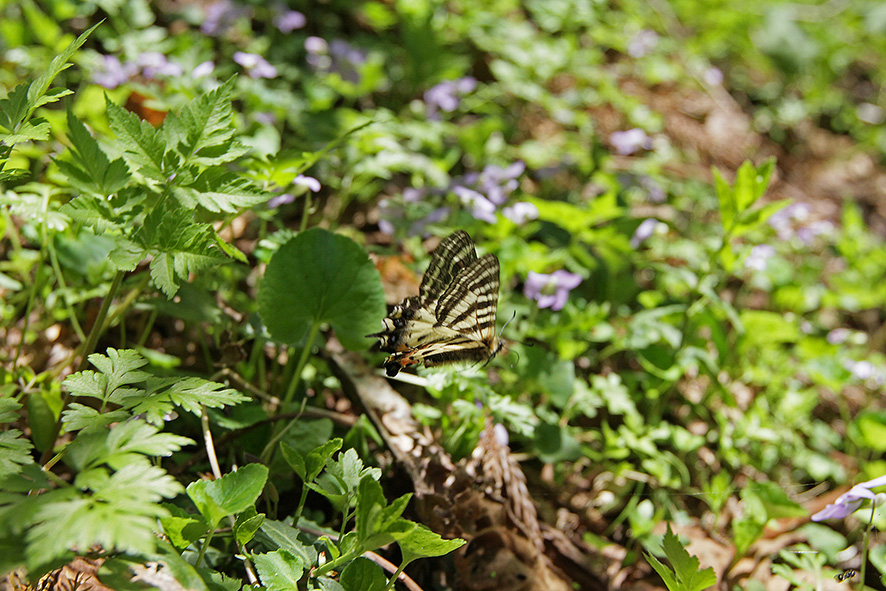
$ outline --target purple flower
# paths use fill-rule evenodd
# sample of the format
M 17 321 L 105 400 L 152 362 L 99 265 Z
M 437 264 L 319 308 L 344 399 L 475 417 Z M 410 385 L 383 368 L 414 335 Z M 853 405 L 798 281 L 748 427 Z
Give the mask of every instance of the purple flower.
M 330 43 L 319 37 L 310 36 L 305 41 L 305 48 L 307 52 L 306 62 L 319 72 L 336 73 L 344 80 L 356 84 L 361 80 L 359 69 L 367 60 L 367 53 L 350 45 L 346 41 L 337 39 Z
M 723 82 L 724 78 L 722 71 L 718 67 L 711 66 L 705 70 L 703 76 L 703 80 L 709 85 L 714 86 L 719 85 Z
M 655 31 L 645 29 L 638 32 L 632 39 L 628 48 L 628 52 L 631 57 L 638 58 L 647 54 L 658 44 L 659 36 Z
M 882 486 L 886 486 L 886 475 L 855 485 L 846 493 L 842 495 L 832 504 L 828 504 L 825 509 L 813 515 L 811 519 L 814 521 L 820 521 L 828 519 L 841 519 L 846 517 L 858 509 L 865 500 L 873 500 L 876 496 L 870 489 L 876 488 Z
M 848 360 L 843 364 L 850 372 L 854 378 L 863 381 L 871 380 L 878 385 L 882 385 L 886 377 L 872 362 L 865 360 L 858 361 Z
M 267 201 L 267 206 L 270 209 L 275 209 L 285 204 L 291 203 L 295 201 L 295 196 L 289 193 L 286 193 L 273 197 Z
M 654 218 L 648 218 L 641 223 L 636 229 L 630 241 L 631 248 L 636 248 L 643 242 L 649 238 L 654 234 L 655 230 L 660 222 Z
M 831 330 L 827 335 L 826 338 L 829 344 L 840 344 L 846 341 L 851 335 L 851 331 L 846 328 L 839 328 Z
M 808 218 L 810 214 L 810 208 L 808 204 L 801 202 L 794 202 L 772 214 L 766 222 L 775 230 L 780 239 L 785 240 L 791 238 L 794 234 L 793 226 L 795 220 L 802 221 Z
M 214 61 L 205 61 L 200 64 L 193 69 L 192 73 L 192 77 L 199 78 L 208 76 L 213 73 L 215 66 Z
M 284 9 L 274 17 L 273 22 L 277 29 L 284 33 L 290 33 L 294 30 L 303 28 L 306 24 L 306 19 L 303 14 L 297 11 Z
M 491 223 L 495 223 L 496 219 L 495 212 L 497 206 L 480 193 L 474 190 L 461 186 L 455 186 L 452 191 L 459 197 L 463 204 L 470 207 L 473 218 Z
M 651 177 L 641 176 L 639 182 L 642 187 L 647 191 L 649 201 L 653 203 L 661 203 L 665 201 L 666 197 L 664 189 L 655 181 Z
M 528 221 L 537 219 L 539 216 L 539 212 L 537 208 L 533 203 L 525 202 L 519 202 L 505 208 L 501 211 L 505 217 L 518 225 L 523 225 Z
M 180 77 L 184 71 L 179 64 L 169 61 L 165 55 L 159 52 L 145 52 L 138 55 L 137 64 L 141 69 L 142 74 L 148 79 L 152 79 L 159 75 L 173 77 Z
M 103 55 L 103 60 L 98 71 L 93 73 L 92 78 L 93 82 L 108 89 L 113 89 L 129 81 L 131 77 L 138 73 L 138 67 L 134 64 L 128 63 L 124 65 L 120 62 L 119 58 L 113 55 Z
M 610 142 L 620 155 L 629 155 L 641 149 L 652 149 L 652 140 L 641 128 L 634 128 L 630 130 L 613 132 L 610 136 Z
M 320 182 L 315 178 L 299 174 L 290 182 L 296 189 L 291 193 L 286 193 L 273 197 L 267 202 L 268 208 L 273 209 L 285 204 L 292 203 L 297 197 L 309 191 L 314 192 L 318 192 L 321 188 Z
M 763 244 L 761 245 L 755 245 L 744 262 L 745 268 L 761 271 L 765 270 L 767 266 L 767 260 L 771 257 L 775 255 L 775 249 L 770 245 Z
M 262 56 L 238 51 L 234 54 L 233 59 L 236 63 L 240 65 L 246 69 L 248 75 L 252 78 L 275 78 L 278 74 L 276 68 L 265 60 Z
M 807 245 L 812 243 L 816 236 L 829 234 L 834 230 L 834 226 L 832 222 L 825 220 L 820 221 L 816 221 L 804 226 L 798 227 L 796 230 L 796 234 L 800 241 Z
M 321 185 L 319 181 L 315 178 L 300 174 L 293 179 L 292 184 L 304 187 L 313 192 L 319 192 L 321 189 Z
M 555 311 L 561 310 L 565 306 L 569 292 L 581 283 L 582 277 L 564 270 L 559 270 L 549 275 L 529 272 L 524 285 L 524 296 L 537 301 L 540 308 L 550 308 Z
M 229 0 L 220 0 L 210 5 L 205 8 L 205 18 L 201 26 L 201 32 L 211 36 L 217 36 L 223 33 L 232 26 L 235 20 L 249 15 L 249 10 L 247 7 L 236 5 Z
M 508 195 L 516 189 L 520 183 L 516 180 L 525 170 L 525 163 L 518 161 L 505 168 L 494 165 L 487 165 L 483 170 L 476 178 L 477 189 L 484 193 L 489 200 L 497 205 L 502 205 L 506 200 Z M 469 175 L 466 180 L 472 176 L 473 175 Z
M 441 82 L 426 91 L 423 98 L 428 108 L 428 116 L 432 117 L 436 116 L 438 111 L 451 112 L 457 108 L 461 97 L 473 91 L 477 85 L 477 80 L 472 77 L 464 77 L 456 80 L 449 80 Z

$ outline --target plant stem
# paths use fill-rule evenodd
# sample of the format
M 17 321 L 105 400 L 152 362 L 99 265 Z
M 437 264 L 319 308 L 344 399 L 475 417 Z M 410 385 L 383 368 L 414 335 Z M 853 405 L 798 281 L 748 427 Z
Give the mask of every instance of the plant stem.
M 294 373 L 293 374 L 287 391 L 283 401 L 283 406 L 286 407 L 292 400 L 298 385 L 304 368 L 307 362 L 313 344 L 319 332 L 320 326 L 319 322 L 313 322 L 310 327 L 308 336 L 306 341 Z
M 200 547 L 198 555 L 195 562 L 195 567 L 199 568 L 204 558 L 206 551 L 210 544 L 215 532 L 215 526 L 213 526 L 208 532 Z
M 405 563 L 401 563 L 398 567 L 394 574 L 392 575 L 383 591 L 388 591 L 392 589 L 406 565 Z
M 81 360 L 77 371 L 82 371 L 88 368 L 88 357 L 93 352 L 100 337 L 104 331 L 106 318 L 112 302 L 118 292 L 125 274 L 123 271 L 118 271 L 115 275 L 108 293 L 102 303 L 102 305 L 90 331 L 87 340 L 81 347 Z

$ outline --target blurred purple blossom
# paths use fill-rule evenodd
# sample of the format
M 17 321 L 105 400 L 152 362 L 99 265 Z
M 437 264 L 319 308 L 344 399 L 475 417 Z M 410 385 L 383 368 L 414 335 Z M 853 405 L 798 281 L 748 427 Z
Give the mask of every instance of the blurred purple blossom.
M 463 186 L 454 186 L 453 191 L 459 198 L 464 205 L 469 207 L 474 218 L 480 220 L 495 224 L 496 218 L 495 214 L 496 210 L 496 205 L 477 191 Z
M 569 292 L 581 283 L 582 277 L 564 270 L 558 270 L 549 275 L 529 272 L 524 285 L 524 296 L 537 301 L 540 308 L 550 308 L 555 311 L 559 311 L 565 306 Z
M 92 81 L 107 89 L 113 89 L 127 82 L 138 73 L 138 69 L 137 65 L 130 63 L 122 64 L 117 56 L 111 55 L 103 55 L 103 60 L 98 70 L 92 74 Z
M 219 36 L 228 30 L 238 18 L 249 16 L 250 12 L 249 8 L 238 4 L 234 4 L 231 0 L 218 0 L 205 8 L 205 17 L 201 27 L 201 32 L 210 36 Z
M 268 208 L 273 209 L 285 204 L 291 203 L 295 201 L 296 197 L 302 195 L 308 191 L 317 192 L 321 190 L 321 183 L 315 178 L 299 174 L 290 182 L 296 189 L 291 193 L 285 193 L 271 198 L 267 203 Z
M 883 486 L 886 486 L 886 475 L 884 475 L 869 481 L 858 484 L 852 487 L 848 492 L 843 494 L 833 503 L 828 505 L 822 510 L 810 517 L 814 521 L 820 521 L 828 519 L 843 519 L 857 510 L 865 500 L 873 500 L 876 496 L 871 489 Z
M 796 229 L 796 234 L 800 241 L 807 245 L 813 242 L 816 236 L 831 234 L 834 229 L 834 225 L 832 222 L 825 220 L 816 221 L 804 226 L 801 226 Z
M 768 259 L 775 255 L 776 251 L 771 245 L 765 244 L 760 244 L 753 247 L 744 262 L 744 268 L 760 271 L 766 270 Z
M 640 185 L 647 191 L 649 201 L 653 203 L 660 203 L 664 202 L 666 198 L 666 194 L 663 188 L 654 180 L 650 177 L 646 176 L 641 176 L 639 180 Z
M 238 51 L 233 56 L 233 60 L 244 68 L 249 76 L 254 79 L 261 78 L 275 78 L 278 74 L 277 69 L 258 54 L 254 54 Z
M 518 225 L 523 225 L 528 221 L 537 219 L 539 216 L 538 208 L 532 203 L 526 202 L 519 202 L 507 207 L 502 210 L 502 214 L 508 219 Z
M 724 76 L 721 70 L 716 67 L 712 66 L 707 68 L 703 74 L 703 80 L 709 85 L 714 86 L 722 84 Z
M 494 165 L 488 165 L 477 175 L 468 175 L 464 178 L 476 183 L 478 190 L 484 193 L 490 201 L 499 206 L 505 202 L 509 194 L 515 190 L 519 185 L 517 178 L 522 175 L 525 170 L 525 163 L 518 161 L 504 168 Z
M 367 60 L 367 52 L 352 46 L 344 40 L 336 39 L 330 43 L 319 37 L 310 36 L 305 41 L 305 48 L 307 52 L 306 62 L 318 72 L 337 73 L 344 80 L 356 84 L 360 82 L 361 77 L 359 69 Z
M 192 72 L 192 77 L 199 78 L 208 76 L 214 72 L 215 66 L 214 61 L 205 61 L 195 67 Z
M 845 342 L 851 335 L 851 331 L 846 328 L 837 328 L 832 330 L 827 334 L 826 338 L 829 344 L 840 344 Z
M 636 229 L 630 241 L 631 248 L 636 248 L 653 235 L 657 227 L 660 222 L 654 218 L 648 218 L 642 222 Z
M 617 131 L 610 134 L 610 142 L 620 155 L 629 155 L 641 149 L 652 149 L 652 140 L 641 128 L 634 128 L 626 131 Z
M 297 11 L 287 9 L 281 6 L 277 15 L 274 17 L 273 22 L 276 28 L 283 33 L 290 33 L 295 30 L 303 28 L 306 24 L 306 20 L 305 15 Z
M 427 90 L 424 94 L 423 99 L 427 106 L 428 117 L 433 118 L 437 116 L 438 111 L 451 112 L 457 108 L 461 97 L 473 91 L 477 85 L 477 80 L 470 76 L 453 80 L 449 80 L 441 82 Z
M 780 239 L 785 240 L 791 238 L 794 234 L 793 226 L 795 221 L 804 221 L 809 217 L 811 209 L 808 204 L 801 202 L 794 202 L 779 210 L 772 214 L 767 221 L 770 226 L 775 229 Z
M 146 78 L 151 79 L 158 76 L 180 77 L 183 72 L 182 66 L 174 62 L 170 62 L 165 55 L 159 52 L 143 52 L 138 56 L 136 64 L 140 68 L 142 73 Z
M 657 44 L 660 36 L 654 31 L 645 29 L 638 32 L 631 41 L 628 48 L 628 53 L 631 57 L 638 58 L 648 54 Z

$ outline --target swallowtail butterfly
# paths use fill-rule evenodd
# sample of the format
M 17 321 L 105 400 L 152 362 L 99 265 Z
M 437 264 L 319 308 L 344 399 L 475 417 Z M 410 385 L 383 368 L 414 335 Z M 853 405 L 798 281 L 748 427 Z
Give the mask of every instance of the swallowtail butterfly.
M 451 363 L 488 361 L 499 352 L 503 344 L 495 335 L 496 312 L 499 288 L 499 261 L 493 253 L 478 258 L 472 240 L 466 232 L 459 230 L 444 239 L 433 253 L 429 267 L 423 278 L 418 295 L 407 298 L 393 309 L 383 321 L 383 331 L 367 336 L 379 339 L 378 348 L 391 354 L 384 363 L 387 376 L 394 377 L 402 368 L 423 363 L 427 368 Z

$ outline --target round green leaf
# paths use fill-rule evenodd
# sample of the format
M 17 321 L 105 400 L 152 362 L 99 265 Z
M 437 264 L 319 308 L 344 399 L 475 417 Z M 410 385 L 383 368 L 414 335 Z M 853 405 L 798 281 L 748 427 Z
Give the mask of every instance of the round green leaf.
M 350 350 L 365 349 L 372 343 L 364 335 L 376 331 L 385 312 L 385 300 L 378 273 L 365 251 L 351 239 L 319 228 L 314 228 L 301 233 L 283 245 L 271 258 L 259 291 L 259 312 L 272 337 L 282 342 L 293 344 L 300 340 L 309 326 L 323 322 L 331 324 L 343 345 Z

